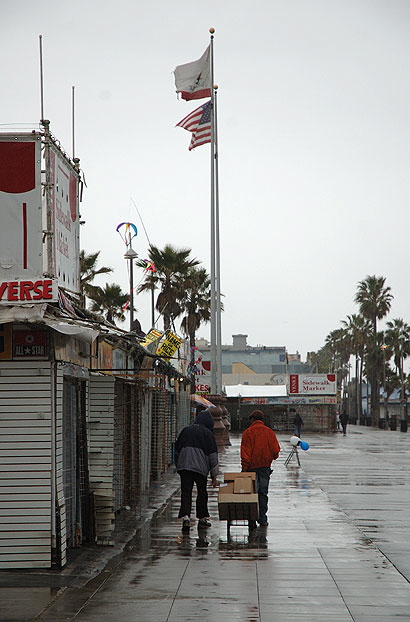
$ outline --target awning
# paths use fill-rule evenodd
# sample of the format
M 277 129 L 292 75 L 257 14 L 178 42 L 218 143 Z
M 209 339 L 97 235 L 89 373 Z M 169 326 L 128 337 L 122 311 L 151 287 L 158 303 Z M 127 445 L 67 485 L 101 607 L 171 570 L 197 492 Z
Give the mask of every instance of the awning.
M 287 389 L 286 385 L 247 385 L 240 384 L 236 385 L 226 385 L 225 390 L 227 397 L 248 397 L 252 398 L 267 397 L 283 397 L 287 396 Z
M 4 323 L 15 322 L 34 324 L 44 324 L 57 331 L 64 334 L 76 337 L 88 343 L 92 343 L 101 332 L 77 320 L 67 320 L 51 318 L 46 316 L 47 303 L 38 303 L 40 304 L 0 306 L 0 324 Z
M 47 303 L 39 303 L 39 304 L 8 306 L 0 306 L 0 323 L 19 322 L 35 323 L 43 321 L 44 315 L 47 307 Z
M 44 321 L 46 325 L 59 332 L 68 335 L 76 337 L 88 343 L 92 343 L 96 339 L 100 332 L 90 327 L 79 324 L 72 324 L 67 322 L 49 319 L 45 317 Z

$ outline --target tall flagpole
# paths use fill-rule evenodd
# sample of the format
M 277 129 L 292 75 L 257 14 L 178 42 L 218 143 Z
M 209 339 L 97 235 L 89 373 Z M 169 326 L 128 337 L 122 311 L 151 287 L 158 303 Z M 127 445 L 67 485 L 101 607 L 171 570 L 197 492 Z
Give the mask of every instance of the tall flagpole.
M 215 145 L 215 157 L 214 161 L 215 173 L 215 241 L 216 275 L 216 349 L 217 371 L 217 394 L 222 394 L 222 341 L 221 318 L 221 287 L 220 264 L 220 246 L 219 223 L 219 178 L 218 155 L 218 144 L 217 101 L 217 92 L 218 86 L 214 84 L 214 123 Z
M 211 90 L 211 185 L 211 212 L 210 217 L 211 238 L 210 242 L 211 266 L 211 328 L 210 332 L 211 380 L 211 394 L 217 394 L 217 374 L 216 337 L 216 290 L 215 286 L 216 276 L 215 253 L 215 194 L 214 190 L 215 184 L 215 168 L 214 164 L 215 156 L 215 137 L 214 132 L 215 128 L 214 107 L 214 91 L 213 86 L 214 78 L 213 55 L 213 38 L 214 28 L 210 28 L 209 31 L 211 35 L 210 40 L 210 68 Z

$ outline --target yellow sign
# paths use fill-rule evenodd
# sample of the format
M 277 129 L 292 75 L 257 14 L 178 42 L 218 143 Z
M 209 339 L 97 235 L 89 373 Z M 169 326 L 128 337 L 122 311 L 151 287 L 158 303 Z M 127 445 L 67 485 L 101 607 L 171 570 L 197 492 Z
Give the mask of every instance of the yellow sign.
M 182 339 L 170 331 L 166 336 L 165 340 L 162 342 L 157 351 L 158 355 L 168 358 L 172 358 L 173 356 L 180 346 L 182 342 Z
M 155 348 L 153 348 L 163 335 L 163 332 L 153 328 L 149 332 L 145 337 L 143 341 L 139 342 L 143 347 L 149 351 L 155 350 Z

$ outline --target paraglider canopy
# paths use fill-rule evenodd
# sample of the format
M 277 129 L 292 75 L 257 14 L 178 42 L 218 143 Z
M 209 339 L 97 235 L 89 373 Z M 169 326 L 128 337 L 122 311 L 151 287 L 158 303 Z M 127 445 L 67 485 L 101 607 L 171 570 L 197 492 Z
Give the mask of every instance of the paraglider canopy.
M 126 222 L 122 222 L 117 226 L 116 230 L 120 235 L 126 245 L 129 246 L 133 238 L 137 236 L 138 232 L 137 227 L 132 223 Z

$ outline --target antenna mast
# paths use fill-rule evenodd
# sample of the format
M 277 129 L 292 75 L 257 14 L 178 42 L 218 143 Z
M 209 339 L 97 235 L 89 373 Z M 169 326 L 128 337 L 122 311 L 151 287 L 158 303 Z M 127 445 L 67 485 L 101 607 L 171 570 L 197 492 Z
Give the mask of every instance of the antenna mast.
M 44 119 L 44 94 L 43 71 L 43 60 L 42 39 L 42 35 L 39 35 L 39 42 L 40 64 L 40 99 L 41 115 L 41 119 L 40 117 L 41 123 Z

